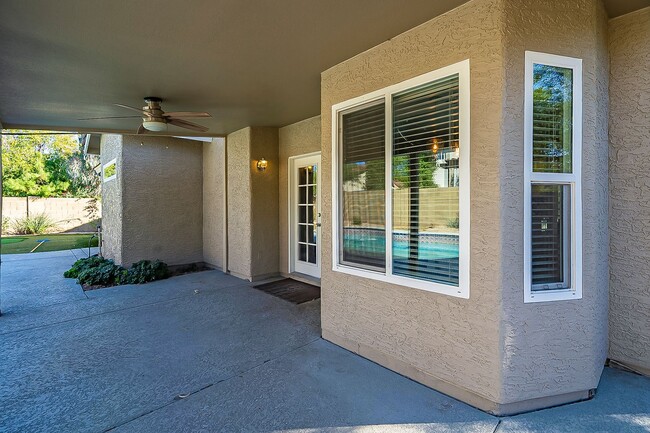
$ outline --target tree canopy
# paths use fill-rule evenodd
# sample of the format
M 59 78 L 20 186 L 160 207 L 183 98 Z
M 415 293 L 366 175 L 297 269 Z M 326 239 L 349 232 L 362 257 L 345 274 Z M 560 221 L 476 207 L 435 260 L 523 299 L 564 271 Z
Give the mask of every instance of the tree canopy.
M 95 197 L 99 195 L 100 175 L 95 171 L 95 167 L 99 162 L 97 157 L 83 154 L 83 145 L 82 136 L 74 134 L 64 135 L 40 135 L 4 135 L 2 142 L 2 164 L 3 196 L 71 197 Z M 32 131 L 12 131 L 24 134 Z

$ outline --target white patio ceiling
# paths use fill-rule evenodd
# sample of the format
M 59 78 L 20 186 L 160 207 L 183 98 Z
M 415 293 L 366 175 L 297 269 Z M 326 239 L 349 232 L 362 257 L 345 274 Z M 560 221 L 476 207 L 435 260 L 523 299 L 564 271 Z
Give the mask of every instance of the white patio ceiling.
M 226 134 L 245 126 L 282 126 L 318 114 L 320 110 L 320 72 L 461 4 L 466 0 L 237 0 L 146 1 L 140 0 L 66 0 L 48 1 L 3 0 L 0 5 L 0 119 L 5 127 L 27 127 L 93 131 L 134 132 L 139 119 L 82 121 L 75 120 L 84 117 L 129 115 L 129 111 L 114 107 L 113 103 L 141 106 L 143 96 L 158 96 L 164 99 L 163 107 L 166 111 L 189 110 L 210 111 L 214 118 L 198 122 L 210 127 L 210 135 Z M 650 0 L 606 0 L 610 16 L 616 16 L 650 5 Z M 176 135 L 183 130 L 169 131 Z

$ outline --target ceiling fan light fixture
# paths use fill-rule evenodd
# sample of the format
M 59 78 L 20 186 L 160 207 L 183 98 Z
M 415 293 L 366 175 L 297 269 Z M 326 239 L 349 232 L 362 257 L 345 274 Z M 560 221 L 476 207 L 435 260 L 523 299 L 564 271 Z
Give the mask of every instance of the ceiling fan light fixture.
M 159 132 L 164 131 L 167 129 L 167 125 L 165 122 L 156 120 L 145 120 L 142 124 L 144 128 L 150 131 L 155 132 Z

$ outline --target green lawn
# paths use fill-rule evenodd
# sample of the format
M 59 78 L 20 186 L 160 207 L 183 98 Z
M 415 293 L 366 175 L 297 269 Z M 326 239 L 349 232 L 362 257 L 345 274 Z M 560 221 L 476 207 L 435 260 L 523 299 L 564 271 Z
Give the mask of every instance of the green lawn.
M 46 235 L 26 235 L 6 237 L 2 237 L 0 248 L 2 254 L 28 253 L 37 245 L 37 241 L 42 240 L 49 240 L 38 247 L 35 252 L 57 251 L 61 250 L 81 248 L 88 248 L 89 239 L 91 238 L 92 234 L 50 234 Z M 90 246 L 98 246 L 97 238 L 93 238 Z

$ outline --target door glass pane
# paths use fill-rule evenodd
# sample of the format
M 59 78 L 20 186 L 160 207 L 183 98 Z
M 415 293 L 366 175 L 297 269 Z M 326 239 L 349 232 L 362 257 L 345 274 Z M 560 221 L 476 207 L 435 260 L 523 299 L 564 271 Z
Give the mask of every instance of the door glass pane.
M 314 245 L 309 245 L 308 248 L 309 253 L 308 257 L 308 261 L 313 264 L 316 264 L 317 260 L 316 253 L 316 246 Z
M 315 234 L 314 225 L 312 224 L 310 224 L 306 227 L 308 227 L 308 233 L 307 238 L 309 243 L 315 243 Z
M 307 242 L 307 226 L 305 225 L 299 225 L 299 242 Z
M 315 186 L 309 186 L 308 189 L 308 202 L 309 204 L 313 204 L 315 201 L 315 196 L 316 190 Z
M 302 261 L 307 261 L 307 246 L 304 244 L 299 244 L 299 260 Z
M 341 171 L 339 180 L 340 238 L 340 262 L 373 269 L 385 270 L 385 108 L 383 100 L 371 105 L 341 115 Z
M 307 207 L 305 206 L 299 206 L 299 223 L 307 223 Z
M 393 100 L 393 163 L 392 168 L 393 192 L 393 274 L 459 286 L 459 199 L 459 161 L 460 156 L 459 127 L 459 83 L 458 74 L 394 95 Z
M 299 185 L 305 185 L 307 182 L 307 171 L 306 167 L 302 167 L 298 169 L 299 171 Z
M 299 204 L 303 204 L 307 203 L 307 187 L 305 186 L 300 186 L 299 189 Z
M 573 73 L 572 69 L 540 64 L 534 64 L 533 69 L 533 172 L 560 173 L 571 173 L 573 168 L 571 163 L 573 123 Z

